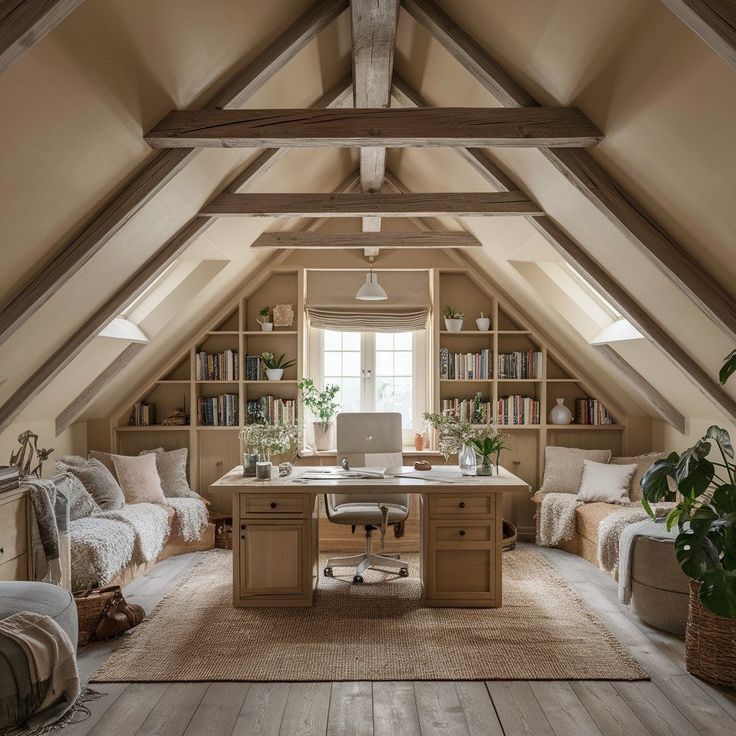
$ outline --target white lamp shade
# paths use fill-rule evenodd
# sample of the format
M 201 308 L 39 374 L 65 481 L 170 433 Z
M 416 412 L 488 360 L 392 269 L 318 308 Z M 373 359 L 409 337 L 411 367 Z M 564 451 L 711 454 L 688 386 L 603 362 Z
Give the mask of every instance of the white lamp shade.
M 355 297 L 356 300 L 374 301 L 385 300 L 388 298 L 386 293 L 379 283 L 376 274 L 369 272 L 366 276 L 366 281 L 358 291 Z

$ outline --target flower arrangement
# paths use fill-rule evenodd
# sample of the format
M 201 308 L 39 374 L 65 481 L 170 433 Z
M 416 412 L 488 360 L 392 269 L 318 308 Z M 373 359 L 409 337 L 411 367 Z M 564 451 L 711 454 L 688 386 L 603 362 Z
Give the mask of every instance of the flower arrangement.
M 277 425 L 263 424 L 248 424 L 240 432 L 241 445 L 245 448 L 251 448 L 258 449 L 261 454 L 262 459 L 268 461 L 272 454 L 283 454 L 289 451 L 297 441 L 299 436 L 299 429 L 298 425 L 281 424 Z
M 425 420 L 438 432 L 439 448 L 447 463 L 450 455 L 458 453 L 463 445 L 469 446 L 484 458 L 489 458 L 495 453 L 497 462 L 501 450 L 506 448 L 503 442 L 506 436 L 491 424 L 477 426 L 459 419 L 452 413 L 427 413 L 423 415 Z

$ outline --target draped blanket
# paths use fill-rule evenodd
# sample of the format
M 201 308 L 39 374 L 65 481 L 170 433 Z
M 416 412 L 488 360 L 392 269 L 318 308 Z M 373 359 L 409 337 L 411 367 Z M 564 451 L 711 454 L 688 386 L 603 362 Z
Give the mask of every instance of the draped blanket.
M 206 531 L 209 521 L 208 511 L 204 502 L 198 499 L 181 497 L 168 497 L 165 504 L 171 506 L 176 512 L 173 531 L 185 541 L 192 541 L 201 539 Z
M 172 510 L 163 505 L 144 503 L 128 504 L 117 510 L 111 511 L 104 511 L 94 516 L 99 519 L 110 519 L 130 524 L 135 534 L 135 541 L 132 560 L 135 564 L 143 564 L 154 561 L 162 551 L 171 529 Z
M 542 501 L 539 508 L 539 529 L 536 542 L 538 546 L 552 547 L 573 537 L 576 529 L 576 509 L 580 503 L 576 494 L 551 492 L 542 495 Z

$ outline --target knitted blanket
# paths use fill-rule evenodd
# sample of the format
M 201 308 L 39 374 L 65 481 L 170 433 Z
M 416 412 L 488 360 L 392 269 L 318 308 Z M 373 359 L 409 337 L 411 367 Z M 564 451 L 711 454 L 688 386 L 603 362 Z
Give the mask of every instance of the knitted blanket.
M 106 585 L 129 563 L 133 555 L 136 537 L 134 529 L 127 522 L 113 519 L 106 519 L 90 516 L 73 521 L 70 525 L 71 553 L 71 585 L 73 592 Z
M 206 505 L 203 501 L 195 498 L 179 497 L 168 497 L 165 503 L 175 509 L 176 513 L 174 521 L 174 531 L 185 541 L 200 540 L 208 527 L 209 519 Z
M 576 494 L 564 493 L 544 493 L 542 497 L 542 501 L 539 508 L 539 528 L 536 543 L 540 546 L 551 547 L 557 545 L 561 542 L 572 538 L 576 529 L 576 508 L 580 503 Z
M 109 511 L 104 511 L 95 515 L 96 518 L 109 519 L 125 522 L 131 526 L 135 534 L 135 542 L 132 561 L 137 564 L 143 564 L 155 560 L 162 551 L 171 529 L 171 519 L 173 512 L 164 505 L 146 503 L 127 504 L 120 509 Z

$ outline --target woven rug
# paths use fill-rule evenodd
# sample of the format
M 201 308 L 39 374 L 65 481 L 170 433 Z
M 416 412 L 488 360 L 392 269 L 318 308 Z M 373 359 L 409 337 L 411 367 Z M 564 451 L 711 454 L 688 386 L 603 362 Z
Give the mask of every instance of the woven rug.
M 203 553 L 202 559 L 157 606 L 152 615 L 121 643 L 91 680 L 96 682 L 205 681 L 263 681 L 573 679 L 636 680 L 648 678 L 644 671 L 544 558 L 531 547 L 522 546 L 503 554 L 504 603 L 501 609 L 447 609 L 422 607 L 417 553 L 403 556 L 412 565 L 408 579 L 377 571 L 365 573 L 366 585 L 350 585 L 352 574 L 331 579 L 321 578 L 313 608 L 235 609 L 231 602 L 232 556 L 227 550 Z

